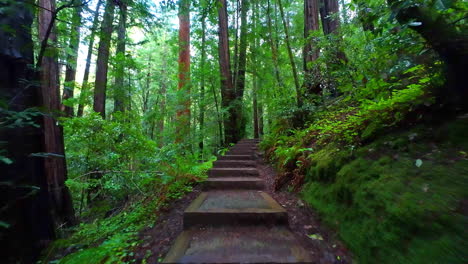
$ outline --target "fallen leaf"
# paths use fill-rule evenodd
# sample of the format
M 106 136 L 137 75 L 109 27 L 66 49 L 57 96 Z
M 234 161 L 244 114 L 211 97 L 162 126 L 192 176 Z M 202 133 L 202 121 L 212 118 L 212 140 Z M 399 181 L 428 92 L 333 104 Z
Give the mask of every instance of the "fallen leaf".
M 323 237 L 319 234 L 311 234 L 307 236 L 310 238 L 316 240 L 323 240 Z

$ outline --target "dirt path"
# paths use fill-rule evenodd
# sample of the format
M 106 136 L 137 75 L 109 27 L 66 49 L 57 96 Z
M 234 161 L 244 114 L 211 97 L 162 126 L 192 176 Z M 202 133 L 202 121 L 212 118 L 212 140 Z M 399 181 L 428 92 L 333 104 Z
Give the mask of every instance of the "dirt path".
M 161 216 L 154 227 L 143 231 L 141 235 L 142 242 L 136 252 L 137 262 L 160 263 L 166 256 L 166 262 L 182 262 L 186 261 L 203 262 L 208 259 L 212 262 L 253 262 L 334 263 L 352 263 L 347 249 L 336 238 L 335 233 L 320 224 L 317 215 L 293 194 L 283 191 L 273 192 L 273 183 L 276 172 L 260 158 L 256 155 L 252 155 L 251 161 L 239 161 L 241 154 L 250 153 L 250 147 L 234 147 L 231 151 L 231 158 L 224 158 L 216 163 L 204 188 L 209 188 L 210 192 L 201 192 L 201 186 L 196 186 L 193 192 L 173 203 Z M 262 187 L 251 181 L 255 176 L 262 182 Z M 243 190 L 230 190 L 232 185 L 241 186 Z M 251 213 L 244 210 L 259 207 Z M 237 212 L 238 206 L 247 208 Z M 243 176 L 242 180 L 238 177 L 229 177 L 232 175 Z M 269 208 L 262 211 L 265 206 Z M 186 211 L 184 224 L 184 211 Z

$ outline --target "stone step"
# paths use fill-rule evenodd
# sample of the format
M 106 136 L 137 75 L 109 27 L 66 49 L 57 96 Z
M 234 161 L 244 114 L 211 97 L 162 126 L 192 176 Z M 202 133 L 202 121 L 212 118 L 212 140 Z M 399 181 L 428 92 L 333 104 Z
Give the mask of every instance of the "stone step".
M 256 162 L 252 160 L 218 160 L 214 162 L 213 163 L 213 167 L 216 168 L 249 168 L 254 167 L 256 166 Z
M 221 191 L 202 192 L 189 206 L 185 211 L 183 218 L 184 228 L 188 228 L 194 226 L 222 226 L 231 225 L 235 226 L 244 225 L 287 225 L 288 219 L 286 210 L 277 203 L 273 198 L 263 191 L 240 191 L 225 190 Z
M 211 168 L 208 172 L 208 176 L 211 177 L 255 177 L 259 176 L 259 171 L 255 168 Z
M 263 179 L 256 177 L 224 177 L 222 178 L 209 178 L 204 182 L 203 187 L 206 190 L 227 190 L 231 189 L 254 190 L 261 190 L 265 188 L 265 183 Z
M 163 263 L 314 263 L 309 253 L 301 245 L 293 233 L 287 227 L 276 227 L 246 226 L 244 227 L 213 227 L 202 229 L 190 229 L 182 232 L 176 240 L 171 249 L 163 261 Z
M 253 142 L 257 143 L 260 142 L 260 139 L 242 139 L 237 142 L 239 143 L 249 142 Z
M 253 149 L 231 149 L 225 153 L 228 155 L 253 155 L 255 152 L 255 150 Z
M 225 155 L 224 156 L 220 156 L 219 155 L 218 160 L 253 160 L 253 156 L 251 155 Z
M 259 144 L 255 143 L 238 143 L 233 146 L 246 146 L 255 147 Z

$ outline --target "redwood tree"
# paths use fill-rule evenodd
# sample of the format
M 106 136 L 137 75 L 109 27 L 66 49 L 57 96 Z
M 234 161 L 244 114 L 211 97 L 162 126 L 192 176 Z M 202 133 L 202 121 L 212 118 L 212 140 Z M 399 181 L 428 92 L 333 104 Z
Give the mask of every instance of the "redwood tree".
M 319 16 L 318 18 L 319 11 L 318 0 L 304 0 L 304 35 L 305 43 L 303 51 L 304 82 L 304 92 L 308 94 L 317 94 L 321 93 L 320 84 L 318 81 L 318 76 L 317 67 L 312 65 L 315 60 L 317 60 L 319 53 L 318 49 L 314 45 L 314 41 L 311 36 L 311 32 L 319 30 Z
M 116 67 L 116 72 L 114 92 L 114 111 L 119 111 L 123 112 L 125 109 L 125 103 L 126 99 L 124 83 L 125 67 L 125 56 L 126 42 L 127 8 L 127 3 L 124 1 L 119 1 L 119 18 L 117 43 L 116 56 L 118 60 Z
M 53 215 L 56 226 L 73 224 L 75 221 L 74 216 L 74 212 L 69 191 L 65 184 L 67 177 L 67 171 L 65 157 L 63 135 L 62 127 L 58 126 L 57 115 L 60 109 L 59 70 L 57 54 L 55 45 L 57 40 L 55 32 L 55 21 L 57 13 L 55 4 L 55 0 L 39 0 L 40 9 L 38 15 L 38 32 L 42 47 L 41 50 L 47 51 L 43 57 L 39 57 L 38 65 L 40 65 L 39 72 L 41 85 L 42 105 L 47 113 L 44 116 L 44 128 L 45 167 L 47 180 Z
M 93 107 L 94 111 L 99 113 L 105 119 L 105 107 L 107 84 L 108 65 L 109 59 L 109 54 L 111 39 L 111 35 L 113 30 L 112 26 L 114 14 L 115 5 L 114 0 L 107 0 L 104 16 L 102 24 L 100 36 L 100 40 L 96 64 L 96 74 L 94 96 L 94 102 Z
M 221 77 L 221 83 L 222 107 L 226 109 L 224 117 L 224 124 L 225 144 L 233 143 L 237 142 L 238 138 L 236 127 L 236 110 L 233 104 L 235 99 L 235 93 L 233 87 L 231 72 L 229 47 L 228 28 L 228 21 L 226 0 L 219 0 L 218 5 L 218 18 L 219 28 L 218 32 L 219 40 L 219 61 Z
M 177 141 L 180 142 L 183 138 L 187 138 L 190 134 L 190 0 L 180 0 L 179 3 L 179 48 L 178 71 L 179 108 L 177 114 Z

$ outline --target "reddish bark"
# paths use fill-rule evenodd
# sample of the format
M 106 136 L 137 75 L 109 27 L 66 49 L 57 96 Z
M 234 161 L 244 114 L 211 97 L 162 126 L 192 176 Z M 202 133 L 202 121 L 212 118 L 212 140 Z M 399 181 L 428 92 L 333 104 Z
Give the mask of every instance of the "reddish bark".
M 112 29 L 112 25 L 114 13 L 115 5 L 113 0 L 107 0 L 101 31 L 100 37 L 100 41 L 96 65 L 96 74 L 94 96 L 94 102 L 93 107 L 94 111 L 99 113 L 105 119 L 105 107 L 107 84 L 108 63 L 109 59 L 109 52 L 111 39 Z
M 224 116 L 224 124 L 225 144 L 233 143 L 237 142 L 238 139 L 236 131 L 236 111 L 233 105 L 235 97 L 231 73 L 229 47 L 227 5 L 226 0 L 219 0 L 218 7 L 219 36 L 219 61 L 221 77 L 221 83 L 222 107 L 228 110 Z
M 177 112 L 178 127 L 177 128 L 177 141 L 180 142 L 190 134 L 190 62 L 190 0 L 180 0 L 179 5 L 179 47 L 178 70 L 178 90 L 183 92 L 179 103 L 181 108 Z
M 42 58 L 40 72 L 42 100 L 42 104 L 47 113 L 44 117 L 44 146 L 46 154 L 45 163 L 45 167 L 49 192 L 52 205 L 52 210 L 54 217 L 56 226 L 64 224 L 69 225 L 75 223 L 74 212 L 69 191 L 65 184 L 67 177 L 67 171 L 65 157 L 62 127 L 59 126 L 56 118 L 60 108 L 59 75 L 58 59 L 55 55 L 54 48 L 57 39 L 53 27 L 48 39 L 44 40 L 47 31 L 51 24 L 55 22 L 51 11 L 55 10 L 55 0 L 39 0 L 39 5 L 44 8 L 39 10 L 38 21 L 38 28 L 39 37 L 42 43 L 47 43 L 47 48 L 51 50 Z
M 304 77 L 305 78 L 304 83 L 305 91 L 306 93 L 317 94 L 321 93 L 320 85 L 317 80 L 318 76 L 318 73 L 315 66 L 311 65 L 319 56 L 319 52 L 317 48 L 314 48 L 314 41 L 311 37 L 311 32 L 314 31 L 319 30 L 319 16 L 318 18 L 319 11 L 318 4 L 318 0 L 304 0 L 304 37 L 306 41 L 303 51 Z

